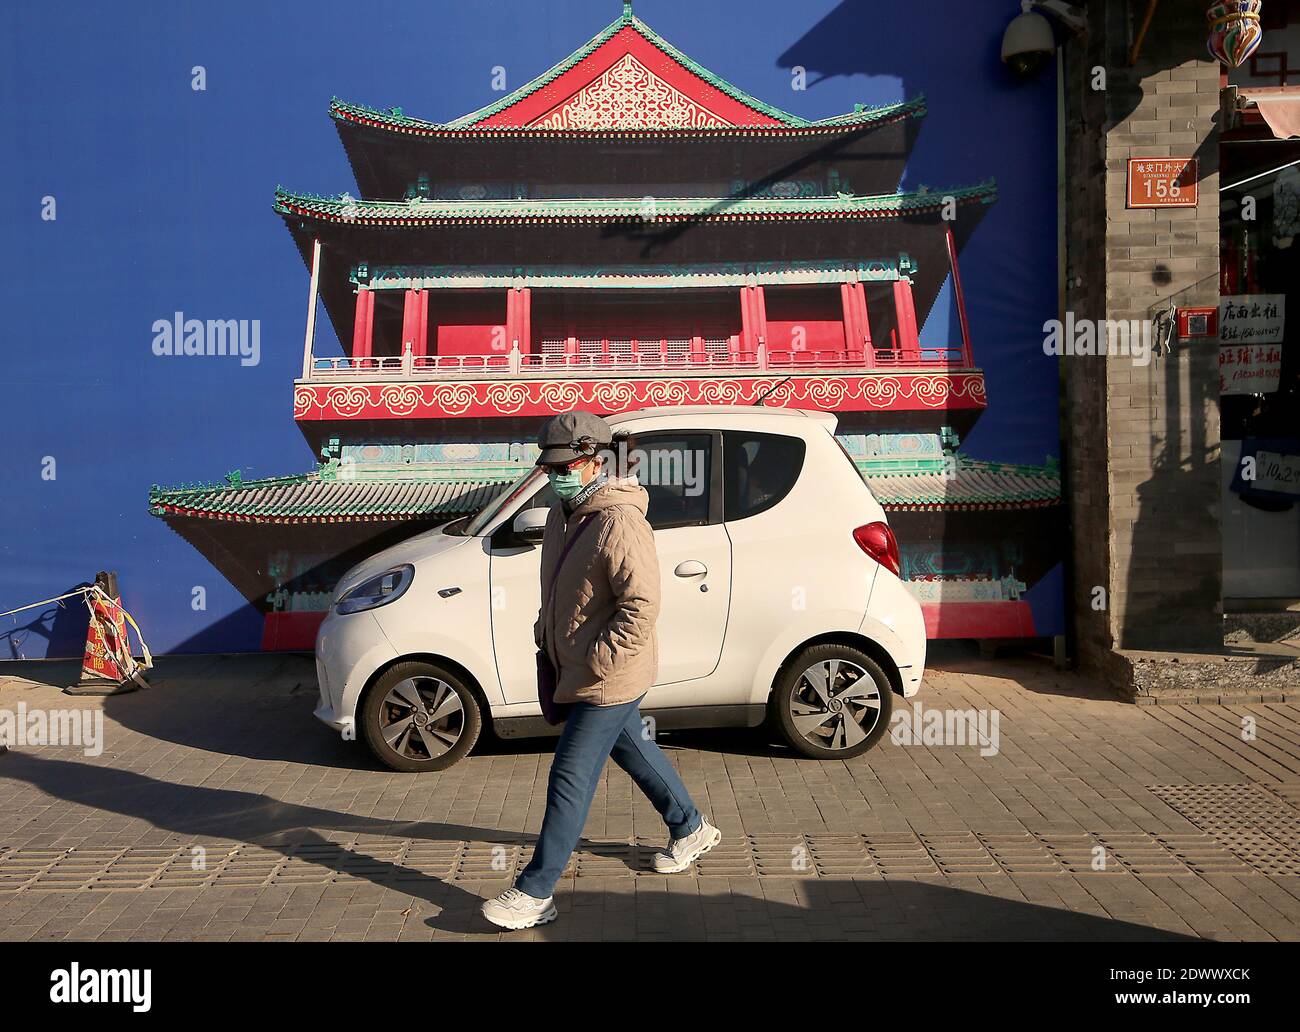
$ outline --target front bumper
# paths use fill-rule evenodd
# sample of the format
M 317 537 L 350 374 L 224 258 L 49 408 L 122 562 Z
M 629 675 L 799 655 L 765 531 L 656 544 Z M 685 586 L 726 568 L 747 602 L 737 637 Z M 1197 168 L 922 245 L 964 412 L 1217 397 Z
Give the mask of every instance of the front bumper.
M 319 693 L 319 703 L 313 714 L 319 720 L 348 737 L 354 737 L 355 727 L 355 718 L 350 715 L 341 715 L 336 711 L 329 687 L 328 669 L 318 657 L 316 664 Z
M 319 693 L 319 703 L 313 714 L 322 722 L 346 735 L 355 729 L 356 713 L 361 693 L 374 673 L 396 658 L 396 653 L 372 612 L 339 615 L 331 612 L 322 623 L 317 635 L 315 652 Z

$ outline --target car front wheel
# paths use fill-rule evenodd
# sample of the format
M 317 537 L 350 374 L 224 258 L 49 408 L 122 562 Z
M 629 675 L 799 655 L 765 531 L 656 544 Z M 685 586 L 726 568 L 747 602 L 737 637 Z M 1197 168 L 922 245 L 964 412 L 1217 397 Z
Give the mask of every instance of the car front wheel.
M 361 709 L 362 732 L 369 748 L 379 761 L 392 770 L 414 773 L 445 770 L 469 753 L 480 735 L 483 719 L 478 699 L 456 676 L 432 664 L 421 662 L 402 662 L 387 670 L 368 691 Z
M 859 649 L 837 644 L 812 646 L 799 653 L 778 678 L 772 697 L 773 715 L 787 742 L 801 755 L 821 759 L 843 759 L 859 755 L 875 745 L 887 728 L 892 707 L 892 689 L 888 678 L 875 660 Z

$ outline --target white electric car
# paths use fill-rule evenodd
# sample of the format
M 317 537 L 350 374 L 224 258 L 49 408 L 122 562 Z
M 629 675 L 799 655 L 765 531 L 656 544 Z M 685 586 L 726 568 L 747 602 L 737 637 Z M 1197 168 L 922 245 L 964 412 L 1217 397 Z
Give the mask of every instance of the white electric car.
M 702 406 L 636 410 L 610 419 L 617 435 L 627 435 L 633 471 L 647 491 L 662 579 L 658 679 L 640 706 L 661 729 L 773 725 L 799 754 L 817 758 L 847 758 L 870 748 L 887 729 L 893 695 L 913 696 L 921 685 L 926 643 L 921 607 L 900 582 L 897 544 L 881 508 L 834 434 L 836 418 L 827 413 L 754 407 Z M 542 470 L 530 469 L 485 508 L 388 548 L 350 570 L 340 581 L 315 645 L 321 702 L 315 716 L 351 737 L 362 737 L 380 761 L 396 771 L 445 770 L 470 751 L 487 721 L 499 737 L 549 735 L 537 698 L 532 628 L 538 614 L 540 540 L 548 508 L 557 501 Z

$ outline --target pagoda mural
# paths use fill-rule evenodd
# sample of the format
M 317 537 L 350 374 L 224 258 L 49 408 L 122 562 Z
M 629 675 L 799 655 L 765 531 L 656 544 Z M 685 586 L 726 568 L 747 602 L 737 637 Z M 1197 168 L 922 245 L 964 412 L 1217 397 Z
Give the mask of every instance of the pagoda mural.
M 897 191 L 926 109 L 923 97 L 811 122 L 757 100 L 703 68 L 656 34 L 625 5 L 621 17 L 551 70 L 489 106 L 444 124 L 334 99 L 329 110 L 355 176 L 357 190 L 329 197 L 278 189 L 273 203 L 306 263 L 311 294 L 300 376 L 292 386 L 292 415 L 319 461 L 298 475 L 151 490 L 150 509 L 209 559 L 264 616 L 263 648 L 310 648 L 336 579 L 355 561 L 390 543 L 477 509 L 534 462 L 536 428 L 550 414 L 581 407 L 608 414 L 655 405 L 757 403 L 837 412 L 840 440 L 890 515 L 901 546 L 905 578 L 922 603 L 931 637 L 1005 638 L 1041 634 L 1022 595 L 1062 559 L 1051 524 L 1059 520 L 1060 482 L 1056 467 L 1011 466 L 967 457 L 958 448 L 989 402 L 960 283 L 959 254 L 997 194 L 991 180 L 943 190 Z M 919 330 L 949 281 L 958 315 L 958 339 L 922 346 Z M 318 354 L 315 323 L 321 308 L 344 346 L 338 355 Z

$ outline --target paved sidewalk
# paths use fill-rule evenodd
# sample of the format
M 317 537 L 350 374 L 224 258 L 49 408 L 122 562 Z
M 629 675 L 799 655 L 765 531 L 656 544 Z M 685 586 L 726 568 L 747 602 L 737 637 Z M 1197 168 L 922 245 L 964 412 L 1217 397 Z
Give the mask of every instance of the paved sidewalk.
M 940 651 L 919 701 L 926 710 L 997 712 L 986 743 L 940 744 L 884 742 L 865 757 L 832 764 L 800 759 L 759 732 L 679 732 L 661 739 L 701 808 L 724 830 L 724 842 L 689 874 L 665 877 L 648 872 L 648 851 L 665 839 L 658 817 L 617 768 L 604 774 L 581 849 L 559 889 L 560 921 L 506 938 L 783 939 L 1299 939 L 1300 935 L 1300 707 L 1288 704 L 1138 708 L 1031 658 L 990 661 L 953 647 Z M 358 743 L 344 743 L 311 717 L 316 691 L 312 663 L 302 656 L 165 657 L 149 691 L 105 700 L 67 697 L 56 687 L 76 679 L 76 663 L 25 663 L 0 665 L 0 711 L 104 708 L 105 742 L 101 756 L 70 746 L 17 746 L 0 757 L 0 940 L 414 939 L 498 937 L 477 915 L 478 900 L 507 886 L 527 858 L 542 815 L 551 741 L 492 743 L 442 775 L 408 776 L 379 771 Z

